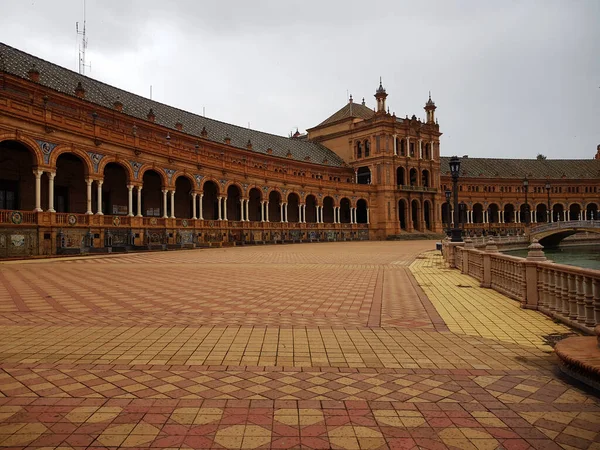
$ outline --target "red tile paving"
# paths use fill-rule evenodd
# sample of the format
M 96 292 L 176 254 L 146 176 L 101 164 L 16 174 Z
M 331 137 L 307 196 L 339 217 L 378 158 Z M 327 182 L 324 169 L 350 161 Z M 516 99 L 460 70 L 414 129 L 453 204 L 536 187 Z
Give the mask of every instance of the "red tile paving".
M 408 264 L 431 242 L 366 242 L 168 252 L 0 265 L 0 448 L 286 448 L 511 449 L 600 448 L 600 405 L 597 398 L 556 378 L 551 350 L 451 332 L 408 270 Z

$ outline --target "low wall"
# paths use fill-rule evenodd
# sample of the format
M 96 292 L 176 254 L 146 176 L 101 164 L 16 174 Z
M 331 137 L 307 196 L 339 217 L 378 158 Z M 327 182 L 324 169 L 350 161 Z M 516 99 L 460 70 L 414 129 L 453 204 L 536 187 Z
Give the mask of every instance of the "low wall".
M 446 262 L 452 267 L 456 268 L 480 281 L 482 287 L 493 289 L 520 302 L 522 307 L 539 310 L 549 316 L 576 328 L 588 334 L 593 334 L 594 327 L 600 323 L 600 271 L 553 263 L 545 258 L 542 246 L 536 241 L 529 246 L 529 257 L 523 258 L 502 254 L 493 240 L 488 240 L 485 250 L 476 248 L 471 240 L 467 239 L 465 243 L 457 243 L 445 242 L 442 251 Z

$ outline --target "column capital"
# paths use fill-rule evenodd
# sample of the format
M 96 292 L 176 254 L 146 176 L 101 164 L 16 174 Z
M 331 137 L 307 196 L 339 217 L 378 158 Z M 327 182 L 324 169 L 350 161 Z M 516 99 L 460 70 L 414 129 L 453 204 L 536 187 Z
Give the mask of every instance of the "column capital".
M 42 169 L 34 168 L 32 171 L 36 178 L 41 178 L 41 177 L 44 172 Z
M 163 189 L 160 191 L 164 194 L 166 194 L 170 191 L 167 189 Z
M 130 184 L 128 184 L 127 187 L 128 190 L 131 191 L 133 190 L 134 186 Z
M 141 192 L 143 188 L 143 185 L 138 185 L 136 186 L 139 193 L 140 192 Z
M 54 171 L 45 171 L 50 179 L 54 179 L 56 175 L 56 172 Z

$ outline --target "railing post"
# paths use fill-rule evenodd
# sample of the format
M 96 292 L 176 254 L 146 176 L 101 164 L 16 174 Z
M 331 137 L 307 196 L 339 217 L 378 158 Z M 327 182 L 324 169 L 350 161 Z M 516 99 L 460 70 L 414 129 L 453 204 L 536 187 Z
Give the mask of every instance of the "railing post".
M 491 255 L 494 253 L 498 253 L 498 249 L 494 242 L 494 240 L 490 238 L 486 244 L 485 251 L 482 255 L 483 276 L 483 280 L 481 286 L 485 288 L 491 288 Z
M 594 316 L 594 308 L 593 285 L 594 279 L 590 277 L 585 277 L 583 282 L 584 286 L 584 297 L 585 319 L 585 325 L 589 327 L 593 326 L 597 323 Z
M 469 274 L 469 261 L 470 249 L 474 249 L 474 245 L 471 239 L 470 238 L 466 238 L 463 252 L 462 257 L 462 273 Z
M 540 297 L 544 294 L 540 290 L 541 283 L 538 282 L 538 270 L 537 263 L 548 260 L 547 259 L 544 254 L 542 245 L 535 238 L 532 243 L 528 248 L 529 250 L 525 263 L 525 287 L 524 291 L 525 297 L 523 300 L 523 307 L 529 309 L 538 309 L 538 306 L 543 302 Z

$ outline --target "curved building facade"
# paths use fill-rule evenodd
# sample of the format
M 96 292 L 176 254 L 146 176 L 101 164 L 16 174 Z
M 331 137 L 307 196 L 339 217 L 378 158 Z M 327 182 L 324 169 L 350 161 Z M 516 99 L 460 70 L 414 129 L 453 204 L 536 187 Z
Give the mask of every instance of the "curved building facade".
M 304 134 L 284 137 L 247 129 L 183 111 L 110 86 L 0 43 L 0 257 L 123 250 L 133 248 L 156 248 L 284 242 L 382 239 L 405 233 L 443 232 L 446 209 L 444 191 L 449 182 L 446 159 L 440 157 L 440 133 L 431 97 L 425 104 L 426 119 L 390 114 L 386 104 L 387 94 L 381 83 L 375 93 L 376 107 L 352 101 Z M 541 162 L 524 162 L 521 172 L 498 170 L 503 160 L 465 159 L 461 198 L 465 205 L 465 227 L 478 231 L 485 228 L 516 229 L 522 217 L 518 185 L 522 176 L 530 176 L 532 190 L 551 176 L 556 195 L 550 208 L 565 217 L 597 218 L 600 160 Z M 533 218 L 542 220 L 545 191 L 530 194 L 536 202 Z

